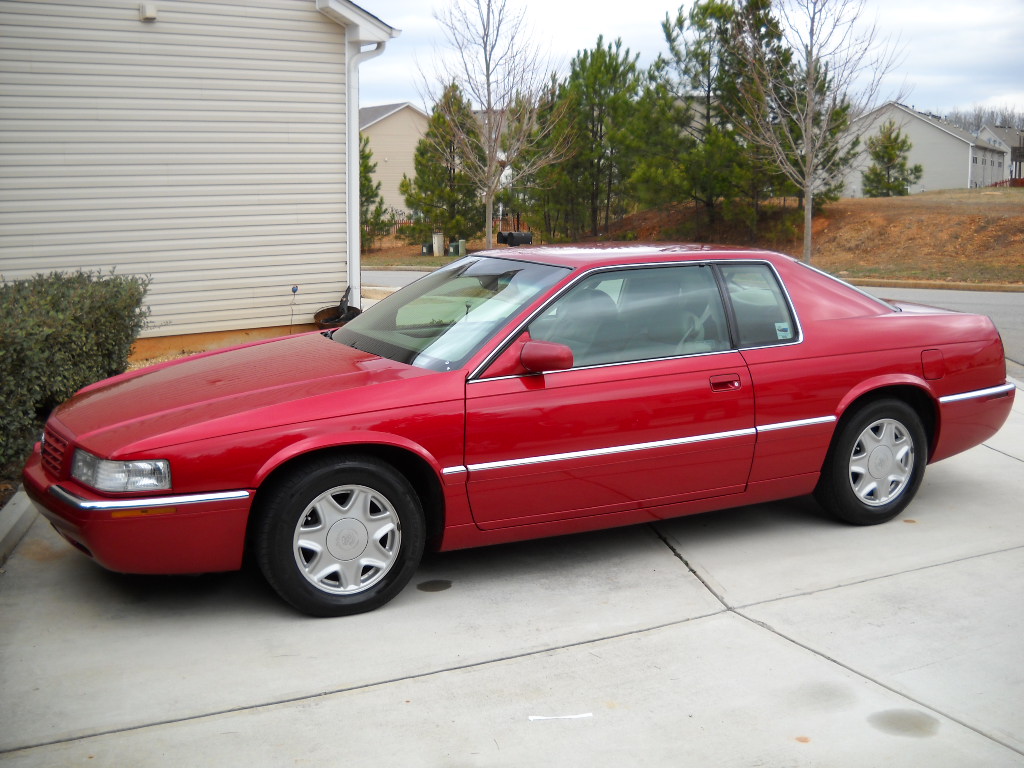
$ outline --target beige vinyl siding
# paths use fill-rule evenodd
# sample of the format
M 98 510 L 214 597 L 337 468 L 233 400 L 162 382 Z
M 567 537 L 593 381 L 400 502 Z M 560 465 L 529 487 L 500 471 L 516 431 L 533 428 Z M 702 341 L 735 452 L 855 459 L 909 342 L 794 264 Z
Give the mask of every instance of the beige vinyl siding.
M 51 270 L 96 269 L 150 275 L 151 336 L 308 323 L 316 309 L 337 302 L 346 282 L 346 221 L 345 30 L 316 11 L 315 0 L 155 0 L 157 21 L 140 21 L 138 0 L 63 0 L 56 2 L 0 1 L 0 273 L 9 280 Z
M 381 195 L 386 208 L 405 211 L 407 207 L 399 188 L 403 175 L 413 178 L 415 174 L 414 162 L 416 146 L 426 132 L 429 119 L 421 113 L 409 107 L 405 107 L 367 127 L 361 132 L 368 138 L 373 155 L 373 160 L 377 165 L 374 177 L 381 185 Z

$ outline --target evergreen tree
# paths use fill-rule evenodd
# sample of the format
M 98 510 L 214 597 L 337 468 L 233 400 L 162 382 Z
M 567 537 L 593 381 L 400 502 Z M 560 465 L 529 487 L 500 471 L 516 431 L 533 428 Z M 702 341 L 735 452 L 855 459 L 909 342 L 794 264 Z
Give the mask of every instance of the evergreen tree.
M 377 239 L 390 228 L 394 219 L 386 210 L 380 193 L 381 183 L 374 181 L 373 175 L 378 165 L 373 160 L 373 156 L 368 137 L 362 135 L 360 143 L 360 177 L 359 181 L 360 203 L 361 243 L 362 250 L 370 250 Z
M 638 193 L 643 201 L 652 204 L 689 199 L 703 207 L 709 226 L 716 222 L 722 205 L 757 188 L 753 178 L 762 171 L 757 158 L 742 145 L 730 120 L 730 97 L 734 81 L 742 76 L 731 50 L 731 29 L 737 10 L 733 3 L 719 0 L 703 0 L 693 5 L 687 15 L 681 7 L 674 19 L 666 16 L 662 28 L 668 49 L 667 55 L 660 55 L 649 72 L 653 85 L 647 96 L 654 106 L 653 143 L 657 150 L 641 162 L 634 179 Z
M 549 96 L 552 104 L 542 106 L 538 113 L 538 119 L 560 119 L 547 133 L 547 142 L 566 147 L 566 160 L 540 169 L 531 180 L 531 213 L 542 222 L 548 236 L 575 239 L 583 234 L 596 235 L 607 229 L 611 221 L 622 216 L 630 205 L 625 186 L 632 172 L 635 156 L 629 149 L 631 122 L 641 87 L 640 73 L 636 65 L 638 56 L 622 49 L 621 40 L 606 44 L 600 36 L 594 49 L 578 52 L 563 83 L 554 86 Z
M 867 139 L 867 151 L 873 162 L 866 172 L 861 173 L 864 196 L 871 197 L 904 196 L 909 194 L 909 188 L 920 181 L 923 174 L 923 167 L 919 163 L 908 167 L 908 154 L 913 145 L 899 130 L 894 121 L 890 120 L 881 126 L 878 135 Z
M 471 136 L 479 129 L 472 111 L 456 85 L 451 84 L 444 92 L 439 103 L 435 106 L 425 134 L 418 144 L 414 158 L 415 177 L 410 179 L 404 175 L 399 188 L 415 221 L 403 231 L 414 242 L 428 241 L 434 232 L 442 232 L 451 239 L 470 239 L 482 230 L 484 211 L 477 188 L 465 170 L 467 161 L 461 143 L 456 140 L 456 131 Z

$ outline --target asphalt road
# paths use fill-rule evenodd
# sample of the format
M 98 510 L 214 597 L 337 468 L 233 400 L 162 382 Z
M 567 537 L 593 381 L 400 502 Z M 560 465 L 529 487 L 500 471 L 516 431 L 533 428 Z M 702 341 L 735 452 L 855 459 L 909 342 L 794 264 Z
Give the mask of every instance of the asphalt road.
M 958 311 L 987 315 L 993 320 L 1001 334 L 1007 359 L 1008 372 L 1019 379 L 1024 378 L 1024 292 L 955 291 L 936 289 L 927 289 L 864 287 L 869 292 L 881 298 L 913 302 Z

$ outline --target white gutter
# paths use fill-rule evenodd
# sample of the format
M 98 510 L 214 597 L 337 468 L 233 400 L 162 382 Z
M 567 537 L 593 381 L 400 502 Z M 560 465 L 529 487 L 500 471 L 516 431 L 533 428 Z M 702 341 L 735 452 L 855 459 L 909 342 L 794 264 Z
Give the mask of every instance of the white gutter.
M 348 0 L 316 0 L 317 10 L 345 28 L 346 44 L 346 171 L 347 221 L 346 228 L 348 285 L 350 289 L 349 306 L 361 307 L 361 236 L 359 175 L 359 77 L 358 68 L 362 63 L 383 53 L 387 42 L 400 34 L 401 30 L 392 27 Z
M 348 269 L 349 305 L 361 309 L 361 221 L 360 198 L 360 164 L 359 159 L 360 139 L 358 114 L 359 110 L 359 87 L 358 66 L 363 62 L 382 54 L 386 46 L 386 42 L 376 42 L 371 49 L 362 50 L 360 41 L 348 42 L 347 89 L 347 187 L 348 191 L 347 218 Z

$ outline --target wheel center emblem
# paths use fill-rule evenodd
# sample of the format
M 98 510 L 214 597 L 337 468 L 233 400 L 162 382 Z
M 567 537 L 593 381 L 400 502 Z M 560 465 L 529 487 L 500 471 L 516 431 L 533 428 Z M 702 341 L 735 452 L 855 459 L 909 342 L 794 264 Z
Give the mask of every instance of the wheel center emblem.
M 874 449 L 871 453 L 868 463 L 868 469 L 871 475 L 876 479 L 885 477 L 890 474 L 894 463 L 894 457 L 892 451 L 887 447 L 882 446 Z
M 327 549 L 335 559 L 345 561 L 354 559 L 364 552 L 369 539 L 366 529 L 358 520 L 344 519 L 336 522 L 331 526 L 327 536 Z

